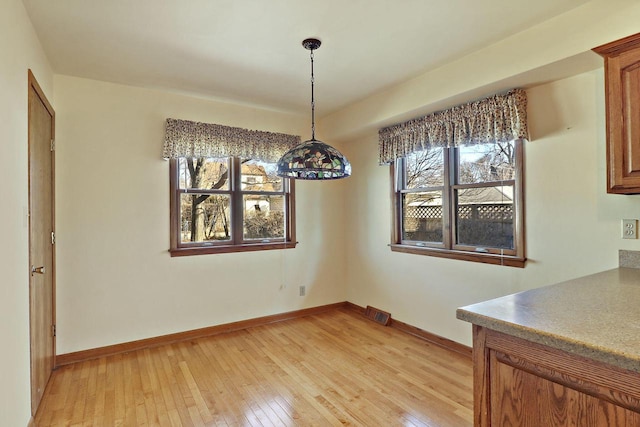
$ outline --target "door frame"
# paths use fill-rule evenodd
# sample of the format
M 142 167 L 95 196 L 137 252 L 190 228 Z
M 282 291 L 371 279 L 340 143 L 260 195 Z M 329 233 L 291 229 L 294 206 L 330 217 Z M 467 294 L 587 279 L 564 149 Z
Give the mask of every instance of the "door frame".
M 28 181 L 28 200 L 29 214 L 31 211 L 31 149 L 33 141 L 31 141 L 31 116 L 30 112 L 31 104 L 30 91 L 33 90 L 40 100 L 51 117 L 51 139 L 55 142 L 55 112 L 36 79 L 31 69 L 28 69 L 28 86 L 27 95 L 28 103 L 27 107 L 28 117 L 27 139 Z M 56 246 L 55 241 L 52 244 L 51 288 L 52 308 L 52 316 L 51 323 L 54 329 L 52 340 L 52 368 L 55 369 L 56 365 L 56 335 L 55 330 L 56 318 Z M 51 158 L 51 210 L 52 230 L 55 234 L 55 145 L 52 141 Z M 29 240 L 28 244 L 29 256 L 29 269 L 32 264 L 31 252 L 32 248 L 31 241 L 32 219 L 30 213 L 29 216 Z M 31 361 L 32 348 L 31 347 L 31 337 L 29 337 L 30 346 L 30 389 L 34 387 L 33 376 L 33 365 Z M 34 416 L 38 408 L 34 408 L 33 393 L 34 392 L 30 391 L 32 415 Z M 31 334 L 31 314 L 32 308 L 30 295 L 29 300 L 30 325 L 29 328 L 29 334 Z M 31 292 L 31 271 L 28 276 L 29 292 Z

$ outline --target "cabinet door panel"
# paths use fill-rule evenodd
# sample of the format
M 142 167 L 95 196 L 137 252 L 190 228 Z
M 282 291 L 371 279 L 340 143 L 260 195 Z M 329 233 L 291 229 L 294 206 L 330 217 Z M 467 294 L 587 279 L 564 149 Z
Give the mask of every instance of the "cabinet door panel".
M 640 176 L 640 57 L 637 63 L 632 57 L 633 62 L 629 65 L 621 68 L 620 72 L 621 80 L 622 113 L 623 119 L 622 140 L 624 165 L 626 177 L 636 177 Z
M 640 426 L 640 414 L 626 409 L 609 402 L 540 377 L 515 367 L 500 362 L 495 357 L 491 357 L 491 422 L 491 426 L 521 426 L 525 427 L 552 426 L 602 426 L 615 427 Z

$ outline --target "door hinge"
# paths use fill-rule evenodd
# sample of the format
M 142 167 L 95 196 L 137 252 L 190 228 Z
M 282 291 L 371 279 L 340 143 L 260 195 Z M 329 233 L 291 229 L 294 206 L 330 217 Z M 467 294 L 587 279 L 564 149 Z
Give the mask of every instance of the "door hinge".
M 54 245 L 55 243 L 55 232 L 52 231 L 51 234 L 51 244 Z
M 52 336 L 55 337 L 56 337 L 56 326 L 54 323 L 52 326 Z
M 51 151 L 55 151 L 55 139 L 51 139 L 51 143 L 50 147 Z

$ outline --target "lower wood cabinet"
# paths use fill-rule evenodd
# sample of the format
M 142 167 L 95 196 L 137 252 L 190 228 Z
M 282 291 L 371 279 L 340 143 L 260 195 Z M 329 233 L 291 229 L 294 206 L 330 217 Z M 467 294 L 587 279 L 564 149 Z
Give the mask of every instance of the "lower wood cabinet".
M 549 347 L 474 325 L 474 426 L 524 426 L 539 427 L 543 426 L 620 427 L 640 426 L 640 374 Z

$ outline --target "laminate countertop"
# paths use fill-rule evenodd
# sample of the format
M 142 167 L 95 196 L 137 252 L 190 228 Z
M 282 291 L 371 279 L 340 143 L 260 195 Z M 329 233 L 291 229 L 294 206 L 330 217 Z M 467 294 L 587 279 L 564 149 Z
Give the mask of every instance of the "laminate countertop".
M 640 269 L 623 267 L 552 285 L 526 291 L 459 308 L 457 312 L 457 318 L 480 326 L 612 365 L 640 373 Z

